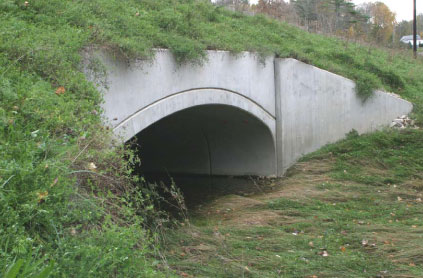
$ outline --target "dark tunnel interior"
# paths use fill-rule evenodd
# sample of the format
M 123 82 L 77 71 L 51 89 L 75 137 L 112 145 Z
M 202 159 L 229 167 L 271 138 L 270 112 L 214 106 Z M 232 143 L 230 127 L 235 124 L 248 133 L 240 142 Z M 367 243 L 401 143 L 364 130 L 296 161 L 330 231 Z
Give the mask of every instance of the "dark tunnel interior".
M 225 105 L 203 105 L 186 109 L 170 115 L 151 125 L 136 135 L 133 141 L 142 164 L 137 168 L 137 172 L 144 176 L 148 182 L 160 182 L 169 183 L 171 177 L 182 190 L 187 202 L 191 203 L 193 199 L 204 199 L 208 196 L 218 192 L 223 193 L 234 187 L 242 187 L 250 176 L 273 176 L 276 170 L 274 142 L 272 134 L 266 125 L 249 113 L 234 107 Z

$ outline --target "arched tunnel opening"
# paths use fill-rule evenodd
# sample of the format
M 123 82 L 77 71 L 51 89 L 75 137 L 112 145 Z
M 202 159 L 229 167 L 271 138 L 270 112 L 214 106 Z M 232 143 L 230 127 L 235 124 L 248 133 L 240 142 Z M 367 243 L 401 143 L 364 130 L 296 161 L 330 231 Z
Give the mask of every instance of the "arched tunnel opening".
M 273 176 L 276 171 L 276 163 L 274 141 L 272 133 L 268 127 L 260 120 L 251 114 L 235 107 L 226 105 L 199 105 L 174 113 L 150 125 L 135 136 L 134 140 L 141 163 L 137 169 L 138 174 L 144 176 L 147 182 L 168 184 L 173 180 L 183 193 L 187 206 L 192 207 L 219 195 L 229 194 L 235 190 L 247 192 L 254 182 L 252 177 Z

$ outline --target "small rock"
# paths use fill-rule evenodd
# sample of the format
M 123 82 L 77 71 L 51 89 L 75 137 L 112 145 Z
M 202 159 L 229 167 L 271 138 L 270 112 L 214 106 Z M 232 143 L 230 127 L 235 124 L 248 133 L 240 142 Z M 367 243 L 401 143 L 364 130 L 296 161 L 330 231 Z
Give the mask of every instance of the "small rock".
M 319 252 L 319 256 L 320 255 L 324 257 L 328 257 L 329 255 L 327 251 L 325 250 L 321 252 Z
M 391 128 L 396 128 L 403 129 L 409 127 L 416 129 L 418 129 L 418 126 L 415 125 L 415 121 L 411 119 L 406 115 L 403 115 L 393 120 L 390 125 Z
M 92 162 L 88 164 L 88 169 L 92 171 L 95 171 L 97 168 L 97 166 Z
M 361 245 L 365 247 L 368 246 L 368 240 L 363 239 L 361 243 L 363 244 Z

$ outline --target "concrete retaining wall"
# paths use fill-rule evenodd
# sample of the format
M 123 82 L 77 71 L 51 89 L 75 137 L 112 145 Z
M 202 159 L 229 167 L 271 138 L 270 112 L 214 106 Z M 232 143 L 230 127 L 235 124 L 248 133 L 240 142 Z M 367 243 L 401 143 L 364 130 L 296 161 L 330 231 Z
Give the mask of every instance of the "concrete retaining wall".
M 370 132 L 388 125 L 394 118 L 411 112 L 412 104 L 393 95 L 378 91 L 369 99 L 364 102 L 358 97 L 355 91 L 355 84 L 350 80 L 340 76 L 301 62 L 294 59 L 275 59 L 276 94 L 277 130 L 278 174 L 282 174 L 298 159 L 305 154 L 315 151 L 328 143 L 332 143 L 344 138 L 347 133 L 354 129 L 361 133 Z

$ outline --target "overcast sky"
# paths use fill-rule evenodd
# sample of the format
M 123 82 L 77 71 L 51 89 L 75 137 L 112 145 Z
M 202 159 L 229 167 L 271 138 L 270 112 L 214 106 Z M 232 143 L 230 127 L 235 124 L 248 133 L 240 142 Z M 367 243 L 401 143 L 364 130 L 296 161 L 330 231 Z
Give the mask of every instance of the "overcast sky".
M 402 20 L 412 20 L 413 16 L 413 0 L 379 0 L 379 2 L 382 2 L 386 4 L 391 10 L 392 11 L 396 13 L 397 17 L 397 21 L 399 22 Z M 417 13 L 423 13 L 423 0 L 417 0 Z M 367 2 L 377 2 L 374 0 L 353 0 L 354 3 L 358 5 Z M 250 0 L 250 3 L 256 3 L 259 1 L 257 0 Z M 288 2 L 288 0 L 284 1 Z

